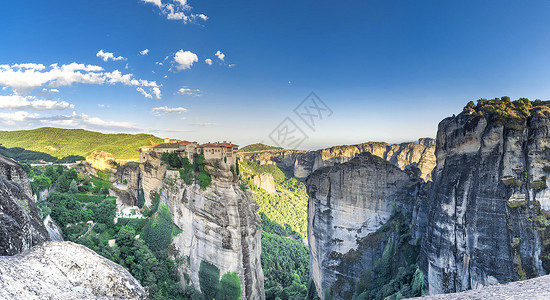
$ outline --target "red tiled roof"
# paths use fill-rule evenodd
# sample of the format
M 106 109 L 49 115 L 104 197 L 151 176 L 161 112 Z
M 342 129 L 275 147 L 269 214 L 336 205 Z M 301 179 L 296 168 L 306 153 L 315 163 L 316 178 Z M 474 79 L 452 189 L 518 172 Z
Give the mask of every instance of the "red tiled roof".
M 228 143 L 207 143 L 199 145 L 199 148 L 207 148 L 205 147 L 212 148 L 218 148 L 222 147 L 227 148 L 232 148 L 237 147 L 239 146 L 234 144 Z

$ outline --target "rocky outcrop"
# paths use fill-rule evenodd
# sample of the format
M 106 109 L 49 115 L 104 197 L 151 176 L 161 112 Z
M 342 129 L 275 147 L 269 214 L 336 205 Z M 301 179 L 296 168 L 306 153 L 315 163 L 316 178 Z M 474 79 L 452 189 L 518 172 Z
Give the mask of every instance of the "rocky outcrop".
M 0 155 L 0 176 L 11 182 L 19 185 L 28 197 L 34 199 L 34 193 L 31 184 L 27 175 L 25 171 L 22 166 L 18 164 L 15 160 Z
M 496 285 L 458 293 L 445 294 L 428 296 L 414 299 L 431 300 L 481 300 L 485 299 L 504 300 L 541 299 L 539 300 L 550 299 L 550 275 L 549 275 L 527 280 L 500 285 Z
M 0 170 L 2 170 L 0 178 L 0 255 L 13 255 L 29 249 L 33 246 L 45 241 L 49 239 L 48 233 L 43 224 L 33 198 L 29 197 L 29 192 L 26 187 L 30 186 L 27 176 L 22 167 L 13 160 L 0 156 Z
M 166 165 L 161 162 L 161 154 L 153 151 L 150 151 L 145 153 L 140 154 L 140 161 L 139 184 L 137 188 L 141 189 L 143 191 L 145 198 L 145 205 L 150 206 L 156 194 L 161 188 L 166 171 Z
M 253 181 L 256 186 L 265 190 L 269 193 L 271 194 L 275 194 L 276 192 L 274 179 L 272 174 L 270 173 L 261 173 L 253 177 Z
M 550 271 L 550 265 L 543 252 L 548 253 L 546 242 L 541 241 L 548 221 L 543 211 L 550 208 L 548 183 L 547 178 L 550 171 L 550 108 L 540 107 L 531 110 L 531 117 L 503 120 L 499 114 L 465 111 L 457 116 L 445 119 L 439 124 L 436 149 L 437 165 L 433 173 L 434 183 L 429 195 L 428 224 L 422 250 L 421 262 L 431 294 L 455 292 L 543 275 Z
M 108 152 L 104 151 L 95 150 L 93 153 L 86 157 L 86 162 L 84 166 L 85 171 L 90 174 L 95 176 L 102 177 L 97 175 L 99 170 L 105 174 L 111 174 L 111 180 L 115 180 L 113 177 L 117 170 L 118 165 L 116 163 L 114 155 Z
M 264 290 L 264 281 L 260 258 L 261 250 L 261 230 L 257 204 L 250 193 L 241 189 L 228 164 L 219 161 L 215 163 L 207 160 L 205 168 L 212 177 L 212 184 L 203 191 L 196 183 L 188 186 L 179 178 L 179 172 L 167 171 L 161 187 L 161 201 L 168 204 L 173 217 L 174 223 L 183 231 L 172 240 L 178 256 L 189 263 L 179 266 L 180 274 L 186 273 L 190 275 L 191 284 L 200 289 L 198 276 L 201 262 L 206 261 L 218 266 L 222 275 L 228 271 L 237 272 L 241 282 L 241 299 L 265 299 Z
M 306 181 L 307 191 L 309 195 L 308 214 L 308 238 L 310 249 L 310 275 L 314 281 L 319 295 L 323 300 L 326 290 L 338 299 L 351 299 L 355 291 L 354 284 L 365 270 L 372 270 L 375 262 L 382 254 L 387 244 L 399 239 L 399 234 L 392 232 L 397 223 L 410 223 L 421 195 L 423 182 L 419 177 L 420 171 L 404 172 L 394 165 L 383 159 L 367 152 L 359 155 L 348 162 L 331 167 L 322 168 L 312 173 Z M 383 228 L 388 223 L 394 224 Z
M 14 256 L 0 257 L 0 299 L 7 299 L 147 299 L 147 294 L 138 281 L 131 276 L 129 272 L 119 265 L 104 258 L 86 247 L 69 242 L 47 242 L 33 248 L 29 251 Z
M 384 159 L 403 169 L 408 166 L 417 166 L 421 171 L 421 178 L 425 180 L 431 180 L 430 174 L 435 164 L 434 147 L 434 140 L 429 138 L 423 138 L 417 143 L 390 144 L 377 142 L 370 142 L 351 146 L 345 145 L 314 151 L 282 150 L 274 150 L 252 153 L 241 153 L 240 155 L 260 164 L 275 164 L 280 168 L 291 173 L 294 177 L 301 178 L 305 178 L 314 171 L 320 168 L 346 162 L 361 153 L 367 152 Z

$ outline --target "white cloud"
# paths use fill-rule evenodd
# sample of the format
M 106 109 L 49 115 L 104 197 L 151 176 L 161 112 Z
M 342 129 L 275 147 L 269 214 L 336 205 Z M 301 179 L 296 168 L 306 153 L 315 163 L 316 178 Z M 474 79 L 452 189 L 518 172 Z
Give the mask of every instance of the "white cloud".
M 157 107 L 152 109 L 152 111 L 153 115 L 157 116 L 161 116 L 166 114 L 169 113 L 175 113 L 180 114 L 187 111 L 187 109 L 182 107 L 170 107 L 164 106 L 162 107 Z
M 201 96 L 200 90 L 199 89 L 181 88 L 178 90 L 178 94 L 184 95 L 195 96 Z
M 157 99 L 161 99 L 161 91 L 158 87 L 154 87 L 151 89 L 151 93 L 154 94 L 155 98 Z
M 42 94 L 50 94 L 59 93 L 59 90 L 57 89 L 52 89 L 42 88 L 39 93 Z
M 219 59 L 222 61 L 224 61 L 225 55 L 226 54 L 222 53 L 219 49 L 215 54 L 218 58 Z
M 103 104 L 97 104 L 98 107 L 103 108 L 106 106 Z
M 165 0 L 163 4 L 161 0 L 140 0 L 146 3 L 150 3 L 154 5 L 160 9 L 161 15 L 165 16 L 169 20 L 177 20 L 181 21 L 185 24 L 190 23 L 194 23 L 198 21 L 205 21 L 209 18 L 205 14 L 201 13 L 197 14 L 191 13 L 192 8 L 187 2 L 187 0 Z
M 34 68 L 30 68 L 22 69 L 16 65 L 2 65 L 0 68 L 0 86 L 7 86 L 15 92 L 19 94 L 26 94 L 31 92 L 37 88 L 46 88 L 51 94 L 59 90 L 55 88 L 63 86 L 70 86 L 75 83 L 94 84 L 100 85 L 107 84 L 115 84 L 119 83 L 130 86 L 145 87 L 152 89 L 161 87 L 154 81 L 149 81 L 136 78 L 131 74 L 123 74 L 117 70 L 110 72 L 105 72 L 101 66 L 79 64 L 74 62 L 67 65 L 52 64 L 47 68 L 41 70 Z M 160 92 L 155 90 L 155 94 L 160 96 Z
M 235 64 L 229 64 L 228 67 L 231 68 L 235 67 L 237 65 Z
M 193 63 L 198 61 L 198 59 L 197 55 L 189 51 L 180 50 L 175 54 L 174 58 L 175 62 L 179 65 L 176 65 L 176 69 L 181 70 L 189 69 L 193 64 Z
M 23 96 L 15 94 L 11 95 L 5 96 L 0 96 L 0 108 L 4 109 L 25 110 L 62 110 L 71 108 L 74 108 L 74 105 L 64 101 L 45 100 L 41 99 L 37 99 L 33 96 Z
M 1 113 L 0 111 L 0 122 L 1 122 L 8 125 L 12 125 L 18 122 L 23 122 L 37 117 L 39 115 L 37 114 L 32 114 L 28 112 L 24 111 L 15 111 L 17 112 L 7 113 Z
M 96 56 L 101 58 L 106 62 L 110 59 L 114 61 L 121 60 L 125 60 L 127 59 L 121 56 L 116 57 L 115 58 L 114 53 L 107 52 L 103 52 L 105 51 L 101 50 L 97 52 Z
M 162 7 L 162 3 L 161 0 L 141 0 L 146 3 L 151 3 L 155 5 L 160 8 Z
M 145 49 L 139 52 L 141 53 L 139 54 L 144 55 L 149 55 L 147 54 L 151 51 L 149 49 Z
M 147 98 L 148 98 L 152 99 L 152 95 L 151 94 L 146 92 L 143 88 L 139 87 L 137 87 L 136 90 L 141 93 L 141 94 Z
M 210 59 L 205 59 L 205 63 L 209 65 L 210 67 L 212 64 L 212 60 Z
M 45 66 L 42 64 L 29 63 L 25 63 L 23 64 L 16 64 L 12 66 L 15 68 L 23 69 L 28 69 L 41 70 L 45 69 Z

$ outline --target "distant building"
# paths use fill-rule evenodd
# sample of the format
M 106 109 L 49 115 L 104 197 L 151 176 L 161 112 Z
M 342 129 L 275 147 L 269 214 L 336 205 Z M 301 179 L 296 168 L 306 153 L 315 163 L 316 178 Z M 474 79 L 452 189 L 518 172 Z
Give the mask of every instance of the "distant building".
M 182 157 L 187 157 L 192 163 L 194 159 L 194 155 L 203 153 L 206 160 L 214 159 L 218 159 L 226 161 L 230 164 L 235 165 L 236 163 L 236 154 L 238 150 L 238 145 L 233 144 L 230 142 L 222 141 L 224 142 L 207 143 L 199 145 L 197 142 L 182 141 L 166 138 L 163 143 L 159 143 L 151 146 L 144 146 L 139 148 L 140 154 L 140 162 L 144 162 L 146 159 L 146 155 L 151 151 L 153 151 L 160 154 L 168 152 L 177 152 Z
M 213 159 L 227 159 L 227 162 L 234 165 L 236 164 L 236 153 L 238 150 L 238 145 L 233 144 L 230 142 L 223 141 L 222 143 L 219 142 L 202 144 L 198 146 L 197 151 L 198 154 L 203 153 L 206 160 Z
M 144 155 L 145 155 L 151 151 L 158 153 L 174 152 L 178 152 L 181 157 L 187 157 L 192 163 L 194 158 L 198 144 L 197 142 L 181 141 L 174 139 L 165 139 L 165 142 L 152 145 L 153 146 L 143 146 L 139 148 L 140 154 L 140 162 L 143 162 L 145 159 Z

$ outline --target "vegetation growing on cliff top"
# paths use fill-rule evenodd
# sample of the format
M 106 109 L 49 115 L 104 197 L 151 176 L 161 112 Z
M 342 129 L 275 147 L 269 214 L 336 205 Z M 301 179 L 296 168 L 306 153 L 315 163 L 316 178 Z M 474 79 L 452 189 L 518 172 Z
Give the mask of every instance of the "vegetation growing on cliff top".
M 18 147 L 47 154 L 57 158 L 61 158 L 73 155 L 77 155 L 83 157 L 90 155 L 94 150 L 103 150 L 111 153 L 118 159 L 135 159 L 139 158 L 138 147 L 162 142 L 162 139 L 148 134 L 107 134 L 79 129 L 64 129 L 58 128 L 44 127 L 31 130 L 9 131 L 0 131 L 0 144 L 7 148 Z
M 483 98 L 478 100 L 476 105 L 472 100 L 464 107 L 463 111 L 468 113 L 491 118 L 503 125 L 509 128 L 517 130 L 522 130 L 525 125 L 525 121 L 531 114 L 533 108 L 540 107 L 550 107 L 550 101 L 543 101 L 539 100 L 531 101 L 526 98 L 520 98 L 512 102 L 509 96 L 502 96 L 504 97 L 488 100 Z
M 248 145 L 238 150 L 240 151 L 237 151 L 241 153 L 250 152 L 255 152 L 273 150 L 280 150 L 284 149 L 280 147 L 271 146 L 260 143 L 258 143 L 254 144 Z

